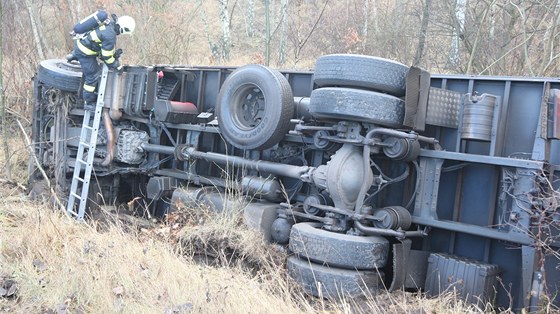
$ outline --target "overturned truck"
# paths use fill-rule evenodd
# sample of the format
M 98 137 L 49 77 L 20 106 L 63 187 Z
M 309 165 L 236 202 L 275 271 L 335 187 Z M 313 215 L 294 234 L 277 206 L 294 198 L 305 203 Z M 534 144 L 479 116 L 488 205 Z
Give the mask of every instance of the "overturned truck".
M 560 79 L 437 75 L 385 59 L 359 55 L 329 55 L 318 58 L 313 72 L 278 71 L 257 64 L 237 68 L 182 66 L 127 66 L 122 73 L 104 71 L 95 118 L 86 111 L 80 98 L 81 72 L 78 64 L 53 59 L 40 62 L 34 82 L 33 147 L 37 160 L 30 169 L 30 187 L 38 186 L 44 179 L 39 164 L 63 196 L 83 200 L 92 211 L 96 204 L 120 204 L 134 200 L 141 210 L 162 216 L 176 209 L 179 204 L 194 204 L 204 199 L 219 207 L 227 206 L 224 191 L 234 190 L 246 200 L 245 213 L 247 224 L 261 231 L 267 240 L 289 247 L 288 273 L 311 294 L 331 298 L 352 296 L 384 287 L 392 289 L 420 289 L 431 295 L 453 290 L 470 302 L 490 302 L 506 307 L 535 309 L 543 302 L 554 303 L 560 281 L 558 228 L 559 222 L 557 181 L 560 159 Z M 94 131 L 93 150 L 80 150 L 85 135 Z M 75 181 L 92 181 L 83 198 Z M 80 218 L 86 213 L 71 204 L 67 212 Z M 80 163 L 87 164 L 85 154 L 91 162 L 89 168 L 77 168 Z M 99 127 L 90 129 L 88 122 L 97 119 Z M 91 170 L 91 178 L 79 174 Z

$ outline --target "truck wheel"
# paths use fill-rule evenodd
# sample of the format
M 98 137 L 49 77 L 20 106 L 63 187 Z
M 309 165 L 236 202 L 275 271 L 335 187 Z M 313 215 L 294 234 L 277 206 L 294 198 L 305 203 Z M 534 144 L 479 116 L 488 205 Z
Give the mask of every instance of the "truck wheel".
M 344 297 L 354 297 L 364 295 L 374 292 L 383 286 L 383 280 L 384 274 L 379 271 L 361 271 L 333 268 L 309 262 L 307 259 L 302 259 L 295 256 L 290 256 L 287 260 L 287 266 L 288 274 L 307 292 L 317 297 L 324 297 L 330 299 L 340 299 Z
M 402 127 L 405 112 L 404 105 L 404 101 L 396 97 L 376 92 L 356 89 L 327 87 L 313 90 L 311 95 L 309 111 L 315 118 L 338 119 L 346 119 L 376 124 L 388 127 Z
M 298 223 L 293 226 L 290 235 L 289 247 L 292 252 L 302 257 L 305 257 L 315 262 L 338 268 L 369 270 L 380 268 L 386 265 L 388 257 L 389 248 L 389 244 L 388 240 L 382 237 L 374 236 L 356 236 L 326 231 L 320 228 L 321 224 L 317 223 Z
M 50 87 L 65 91 L 76 92 L 80 90 L 81 76 L 82 78 L 81 66 L 77 63 L 69 63 L 62 59 L 48 59 L 40 62 L 37 74 L 38 81 Z
M 320 87 L 327 86 L 335 86 L 354 87 L 370 89 L 391 94 L 399 97 L 405 95 L 405 79 L 410 68 L 398 62 L 390 60 L 376 57 L 361 55 L 335 54 L 320 57 L 317 59 L 314 72 L 314 83 Z
M 216 112 L 221 132 L 227 141 L 236 147 L 242 149 L 251 149 L 260 150 L 272 147 L 280 141 L 288 131 L 294 108 L 293 95 L 291 88 L 286 78 L 278 72 L 261 65 L 247 65 L 236 70 L 230 74 L 221 87 L 216 108 Z

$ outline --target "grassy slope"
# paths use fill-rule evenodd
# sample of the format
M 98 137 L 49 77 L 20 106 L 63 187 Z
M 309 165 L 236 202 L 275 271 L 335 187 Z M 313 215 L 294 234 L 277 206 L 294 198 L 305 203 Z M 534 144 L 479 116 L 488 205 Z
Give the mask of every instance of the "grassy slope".
M 262 308 L 276 309 L 288 313 L 300 311 L 294 301 L 271 293 L 270 289 L 259 280 L 235 269 L 216 268 L 198 265 L 175 254 L 166 242 L 144 237 L 142 241 L 132 234 L 123 232 L 115 226 L 101 232 L 86 224 L 78 224 L 44 206 L 35 205 L 23 200 L 14 200 L 3 203 L 0 221 L 2 233 L 1 258 L 2 271 L 13 276 L 18 286 L 20 301 L 17 308 L 22 312 L 33 311 L 42 307 L 52 308 L 66 301 L 72 309 L 80 309 L 88 313 L 95 312 L 105 313 L 121 310 L 132 313 L 157 313 L 184 304 L 192 304 L 196 312 L 218 309 L 228 313 L 260 312 Z
M 272 247 L 265 244 L 256 233 L 239 226 L 236 219 L 203 213 L 189 214 L 183 219 L 152 229 L 139 231 L 114 223 L 100 225 L 94 222 L 79 224 L 47 205 L 31 201 L 21 187 L 25 182 L 26 155 L 22 140 L 11 140 L 13 172 L 19 187 L 0 179 L 0 285 L 8 279 L 15 281 L 18 290 L 15 299 L 0 298 L 0 311 L 23 313 L 35 313 L 66 308 L 69 313 L 168 313 L 197 312 L 244 313 L 288 313 L 313 312 L 346 313 L 350 312 L 399 313 L 453 313 L 480 312 L 477 308 L 467 307 L 451 295 L 432 300 L 411 294 L 382 292 L 378 295 L 355 301 L 349 300 L 336 304 L 307 297 L 290 280 L 285 273 L 282 255 Z M 194 261 L 193 254 L 206 252 L 213 256 L 217 266 L 208 266 Z M 1 167 L 6 160 L 0 155 Z
M 356 303 L 349 300 L 336 305 L 304 297 L 300 291 L 290 283 L 281 264 L 263 263 L 258 271 L 248 271 L 247 264 L 233 263 L 228 267 L 212 267 L 196 263 L 190 258 L 178 254 L 177 246 L 171 246 L 169 241 L 163 241 L 160 232 L 147 232 L 139 235 L 124 231 L 117 224 L 101 231 L 90 225 L 77 223 L 44 205 L 34 204 L 20 194 L 3 201 L 0 206 L 0 276 L 10 277 L 15 281 L 18 289 L 16 300 L 0 299 L 0 309 L 5 308 L 10 312 L 32 313 L 65 307 L 72 313 L 110 313 L 114 312 L 135 313 L 164 313 L 171 310 L 191 307 L 196 312 L 247 313 L 269 313 L 330 312 L 334 313 L 357 312 L 419 313 L 420 309 L 434 313 L 452 313 L 479 312 L 474 308 L 468 308 L 452 296 L 447 296 L 438 300 L 429 300 L 410 294 L 382 292 L 380 296 L 371 296 Z M 212 228 L 212 232 L 235 237 L 240 234 L 224 230 L 211 223 L 202 229 L 190 227 L 186 232 L 198 231 L 200 236 Z M 254 244 L 255 238 L 245 235 Z M 266 248 L 260 247 L 261 253 L 267 252 Z

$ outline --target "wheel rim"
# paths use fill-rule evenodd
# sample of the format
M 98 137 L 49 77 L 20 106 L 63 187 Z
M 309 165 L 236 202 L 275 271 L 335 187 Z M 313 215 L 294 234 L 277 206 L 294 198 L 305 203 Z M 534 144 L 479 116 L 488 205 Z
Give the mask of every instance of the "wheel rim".
M 232 119 L 234 124 L 240 129 L 248 131 L 255 128 L 260 124 L 265 114 L 265 102 L 266 100 L 263 92 L 257 85 L 251 84 L 246 84 L 239 87 L 234 93 L 233 98 Z

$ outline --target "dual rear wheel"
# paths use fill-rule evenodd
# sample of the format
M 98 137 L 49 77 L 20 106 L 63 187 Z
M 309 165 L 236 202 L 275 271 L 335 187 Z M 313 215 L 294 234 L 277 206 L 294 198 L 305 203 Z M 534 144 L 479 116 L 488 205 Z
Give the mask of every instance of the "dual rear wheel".
M 368 56 L 339 54 L 325 56 L 318 58 L 312 82 L 319 87 L 313 91 L 310 97 L 310 113 L 316 118 L 322 120 L 349 120 L 365 122 L 387 127 L 402 127 L 404 116 L 404 102 L 401 98 L 405 92 L 405 81 L 409 68 L 402 64 L 390 60 Z M 253 150 L 262 150 L 270 148 L 280 142 L 288 131 L 294 110 L 293 94 L 288 81 L 281 73 L 261 65 L 248 65 L 237 69 L 227 77 L 220 90 L 216 108 L 216 112 L 221 132 L 228 143 L 240 149 Z

